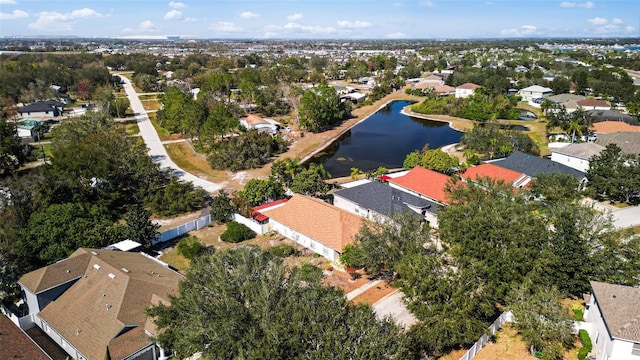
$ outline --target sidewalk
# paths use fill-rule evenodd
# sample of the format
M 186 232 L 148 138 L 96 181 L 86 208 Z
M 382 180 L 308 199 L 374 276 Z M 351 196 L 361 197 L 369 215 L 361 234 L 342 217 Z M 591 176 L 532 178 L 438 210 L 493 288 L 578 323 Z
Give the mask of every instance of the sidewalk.
M 350 292 L 345 295 L 347 299 L 347 300 L 351 300 L 373 287 L 378 285 L 383 280 L 377 279 L 379 280 L 373 280 L 368 282 L 356 289 Z
M 176 165 L 170 158 L 148 116 L 147 113 L 129 79 L 123 76 L 118 75 L 123 82 L 123 85 L 132 108 L 142 137 L 148 149 L 148 153 L 154 163 L 159 163 L 161 168 L 169 168 L 173 170 L 173 174 L 182 180 L 188 182 L 192 182 L 194 186 L 200 187 L 211 193 L 215 192 L 222 188 L 224 184 L 215 183 L 198 177 L 185 171 Z

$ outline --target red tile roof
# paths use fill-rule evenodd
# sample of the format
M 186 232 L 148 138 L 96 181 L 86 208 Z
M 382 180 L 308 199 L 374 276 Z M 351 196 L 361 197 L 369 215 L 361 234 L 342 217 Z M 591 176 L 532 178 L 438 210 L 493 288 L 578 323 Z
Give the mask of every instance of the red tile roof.
M 592 124 L 591 129 L 596 133 L 600 134 L 604 134 L 622 132 L 640 132 L 640 126 L 636 126 L 628 124 L 622 121 L 605 121 Z
M 577 100 L 577 104 L 582 107 L 605 107 L 609 109 L 610 105 L 607 101 L 590 98 L 586 99 L 578 101 Z
M 480 177 L 487 177 L 496 180 L 502 180 L 509 184 L 513 184 L 516 180 L 525 175 L 525 174 L 489 163 L 484 164 L 480 165 L 469 168 L 460 176 L 466 180 L 476 181 Z
M 450 181 L 451 177 L 440 173 L 417 166 L 409 171 L 406 175 L 399 177 L 389 179 L 389 182 L 410 190 L 414 191 L 429 198 L 444 204 L 447 204 L 447 196 L 444 190 L 447 183 Z
M 353 239 L 360 229 L 364 221 L 361 217 L 343 210 L 317 199 L 296 194 L 283 206 L 273 208 L 263 211 L 265 215 L 274 220 L 339 252 L 343 251 L 345 246 L 353 242 Z
M 467 89 L 474 90 L 482 86 L 472 83 L 466 83 L 461 85 L 460 85 L 455 88 L 458 89 Z

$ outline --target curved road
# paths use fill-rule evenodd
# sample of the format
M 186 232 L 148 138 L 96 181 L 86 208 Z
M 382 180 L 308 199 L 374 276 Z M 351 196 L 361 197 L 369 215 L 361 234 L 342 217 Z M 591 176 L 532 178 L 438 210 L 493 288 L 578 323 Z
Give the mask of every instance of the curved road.
M 196 176 L 183 170 L 174 163 L 170 158 L 148 116 L 138 96 L 129 79 L 121 75 L 117 74 L 122 79 L 124 88 L 130 103 L 130 105 L 134 112 L 136 120 L 140 130 L 140 133 L 148 149 L 148 153 L 154 163 L 159 163 L 161 168 L 168 168 L 172 170 L 173 174 L 184 181 L 191 182 L 196 186 L 200 187 L 211 193 L 220 190 L 223 184 L 214 183 Z

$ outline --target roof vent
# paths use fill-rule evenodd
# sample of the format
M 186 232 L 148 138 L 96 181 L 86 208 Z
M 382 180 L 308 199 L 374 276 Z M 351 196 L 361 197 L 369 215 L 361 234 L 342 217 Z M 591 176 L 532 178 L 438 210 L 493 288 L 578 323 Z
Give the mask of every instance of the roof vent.
M 116 278 L 116 275 L 112 273 L 109 273 L 108 276 L 109 278 L 114 279 Z
M 94 269 L 98 270 L 102 267 L 100 265 L 96 264 L 94 264 L 93 267 Z
M 76 330 L 76 335 L 79 336 L 81 331 L 78 327 Z
M 95 252 L 96 251 L 91 251 L 91 254 L 96 256 L 99 254 Z
M 66 271 L 66 273 L 70 273 L 71 272 L 68 268 Z
M 112 306 L 109 304 L 105 304 L 106 310 L 108 311 Z
M 131 272 L 126 268 L 123 267 L 121 270 L 126 273 L 127 273 Z

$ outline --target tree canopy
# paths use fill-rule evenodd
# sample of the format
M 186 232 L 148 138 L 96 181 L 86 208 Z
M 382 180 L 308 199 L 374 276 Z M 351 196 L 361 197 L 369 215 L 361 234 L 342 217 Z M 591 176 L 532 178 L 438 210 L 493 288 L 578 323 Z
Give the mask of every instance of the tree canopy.
M 305 91 L 300 100 L 299 117 L 299 123 L 301 127 L 313 132 L 318 132 L 328 125 L 332 125 L 351 116 L 350 102 L 347 101 L 341 102 L 339 97 L 335 90 L 323 82 L 316 87 Z
M 401 359 L 407 357 L 406 339 L 400 328 L 389 319 L 378 321 L 368 305 L 353 305 L 346 300 L 340 290 L 322 285 L 319 276 L 308 276 L 308 271 L 287 268 L 279 257 L 273 257 L 257 248 L 244 246 L 196 258 L 179 288 L 179 294 L 171 299 L 170 305 L 161 304 L 149 310 L 149 314 L 155 317 L 156 324 L 163 329 L 158 338 L 163 347 L 174 350 L 182 358 L 200 351 L 205 359 L 269 358 L 274 359 L 352 359 L 356 358 Z

